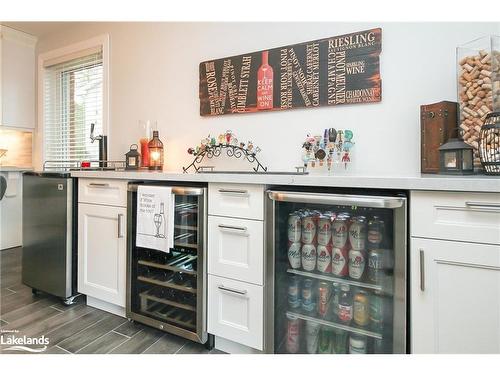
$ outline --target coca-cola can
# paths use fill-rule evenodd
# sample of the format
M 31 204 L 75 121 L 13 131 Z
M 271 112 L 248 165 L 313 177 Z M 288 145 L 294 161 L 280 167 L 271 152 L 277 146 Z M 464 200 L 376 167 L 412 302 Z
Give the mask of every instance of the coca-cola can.
M 301 243 L 299 242 L 292 242 L 294 243 L 289 242 L 288 247 L 288 257 L 291 268 L 296 269 L 300 268 L 301 266 Z
M 347 247 L 339 248 L 333 246 L 332 253 L 332 274 L 339 277 L 343 277 L 347 276 L 348 272 L 348 252 Z
M 287 337 L 286 346 L 287 352 L 293 354 L 298 353 L 300 346 L 300 322 L 298 318 L 289 316 L 287 314 Z
M 348 213 L 343 213 L 338 215 L 333 222 L 332 227 L 332 241 L 333 247 L 339 248 L 343 248 L 347 246 L 347 242 L 349 235 L 349 225 L 350 217 Z
M 321 215 L 318 219 L 317 238 L 318 245 L 327 245 L 330 243 L 332 234 L 331 225 L 331 221 L 330 217 L 325 215 Z
M 331 290 L 329 284 L 326 282 L 320 282 L 318 285 L 318 315 L 323 318 L 324 318 L 328 315 L 329 311 L 330 302 L 331 296 Z
M 349 228 L 349 239 L 352 249 L 357 250 L 365 250 L 365 245 L 367 234 L 367 224 L 365 216 L 358 216 L 353 218 Z
M 316 247 L 312 244 L 304 244 L 302 247 L 302 268 L 307 271 L 311 271 L 315 270 L 316 266 L 317 256 L 317 252 Z
M 331 258 L 331 253 L 332 251 L 330 245 L 327 246 L 323 245 L 318 245 L 317 248 L 317 270 L 320 272 L 327 273 L 331 273 L 331 265 L 332 267 Z
M 294 212 L 289 214 L 288 221 L 288 240 L 293 243 L 298 242 L 300 241 L 301 237 L 301 217 L 298 212 Z
M 313 215 L 314 214 L 308 214 L 302 218 L 301 225 L 302 223 L 302 232 L 301 230 L 302 242 L 305 244 L 313 244 L 316 236 L 316 226 L 315 219 Z

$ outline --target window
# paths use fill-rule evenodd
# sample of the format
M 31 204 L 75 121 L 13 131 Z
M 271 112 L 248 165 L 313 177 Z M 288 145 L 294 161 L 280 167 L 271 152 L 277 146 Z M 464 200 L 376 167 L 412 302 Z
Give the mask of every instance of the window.
M 105 130 L 105 98 L 104 91 L 105 87 L 103 57 L 103 45 L 63 54 L 43 60 L 43 90 L 41 94 L 43 99 L 43 121 L 44 157 L 45 161 L 57 165 L 57 162 L 73 160 L 99 160 L 98 142 L 92 143 L 90 137 L 91 124 L 95 124 L 94 135 L 102 135 Z

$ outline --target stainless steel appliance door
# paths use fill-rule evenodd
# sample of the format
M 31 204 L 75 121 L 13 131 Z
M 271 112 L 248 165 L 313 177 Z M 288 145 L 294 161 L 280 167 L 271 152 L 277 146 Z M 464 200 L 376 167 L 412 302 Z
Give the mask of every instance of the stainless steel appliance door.
M 72 207 L 73 182 L 71 178 L 45 177 L 34 175 L 23 175 L 23 246 L 22 269 L 22 282 L 35 289 L 64 298 L 70 297 L 72 293 Z
M 266 238 L 267 243 L 266 264 L 266 353 L 341 353 L 358 352 L 407 353 L 407 298 L 406 294 L 407 246 L 407 219 L 406 196 L 380 196 L 318 193 L 268 190 L 266 204 Z M 335 244 L 336 236 L 334 224 L 342 216 L 349 219 L 349 223 L 364 217 L 366 230 L 368 222 L 381 222 L 385 238 L 376 245 L 364 233 L 362 241 L 351 240 L 350 226 L 345 227 L 347 241 L 344 247 Z M 368 261 L 375 261 L 377 256 L 381 256 L 387 266 L 380 274 L 380 279 L 372 274 L 368 275 Z M 379 325 L 370 314 L 383 306 L 385 316 Z M 350 273 L 351 261 L 355 271 L 355 259 L 362 259 L 363 267 L 359 274 Z M 338 252 L 340 259 L 345 261 L 345 268 L 335 269 L 334 255 Z M 338 297 L 346 301 L 346 317 L 339 311 L 339 307 L 344 308 Z M 320 232 L 318 228 L 323 228 L 321 219 L 329 230 Z M 351 249 L 358 253 L 357 258 L 351 258 Z M 320 258 L 320 251 L 324 252 L 327 262 Z M 314 233 L 308 232 L 307 225 L 312 225 Z M 299 229 L 294 231 L 294 222 Z

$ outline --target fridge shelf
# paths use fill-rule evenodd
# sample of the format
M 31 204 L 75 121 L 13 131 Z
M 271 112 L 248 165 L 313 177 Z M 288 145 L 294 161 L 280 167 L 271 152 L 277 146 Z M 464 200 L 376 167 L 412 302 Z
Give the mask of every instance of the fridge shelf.
M 176 242 L 175 241 L 174 246 L 175 249 L 185 247 L 183 248 L 198 249 L 198 245 L 197 244 L 193 244 L 181 242 Z
M 162 281 L 142 276 L 138 276 L 137 279 L 144 282 L 152 284 L 170 288 L 175 289 L 186 292 L 189 292 L 195 294 L 197 293 L 197 290 L 194 288 L 182 285 L 174 284 L 176 283 L 172 282 L 172 278 L 167 281 Z
M 182 272 L 187 274 L 196 276 L 198 272 L 191 269 L 184 268 L 184 266 L 189 263 L 198 257 L 191 255 L 183 255 L 177 259 L 177 257 L 172 260 L 166 264 L 161 264 L 153 262 L 142 260 L 138 260 L 138 264 L 150 267 L 169 270 L 176 272 Z
M 288 268 L 287 271 L 289 273 L 311 278 L 346 284 L 358 287 L 361 287 L 374 290 L 384 291 L 384 288 L 380 285 L 373 284 L 351 280 L 352 279 L 346 279 L 328 275 L 320 273 L 304 271 L 290 268 Z
M 382 335 L 379 333 L 352 326 L 348 326 L 341 324 L 324 320 L 318 318 L 312 317 L 298 313 L 287 311 L 287 317 L 297 318 L 302 320 L 315 322 L 320 324 L 350 332 L 378 339 L 382 339 Z
M 142 309 L 142 312 L 154 316 L 163 320 L 167 322 L 171 323 L 191 329 L 197 329 L 191 317 L 183 320 L 182 317 L 186 318 L 183 312 L 179 308 L 165 306 L 164 303 L 156 302 L 147 309 Z
M 174 225 L 174 228 L 177 229 L 186 230 L 197 231 L 198 229 L 198 227 L 197 226 L 183 225 Z
M 146 292 L 144 292 L 139 294 L 139 295 L 143 300 L 144 306 L 145 304 L 146 300 L 149 300 L 161 303 L 167 305 L 171 306 L 185 310 L 194 311 L 196 311 L 196 308 L 190 305 L 180 303 L 151 295 L 150 295 Z

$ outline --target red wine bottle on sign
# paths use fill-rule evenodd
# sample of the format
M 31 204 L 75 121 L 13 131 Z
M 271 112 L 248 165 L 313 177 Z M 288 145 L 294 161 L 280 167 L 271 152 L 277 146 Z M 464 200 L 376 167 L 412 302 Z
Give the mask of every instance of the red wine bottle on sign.
M 268 51 L 262 51 L 262 63 L 258 70 L 257 79 L 257 109 L 260 110 L 273 109 L 273 71 L 272 67 L 268 63 Z

